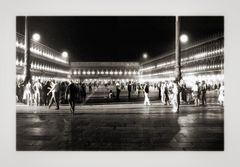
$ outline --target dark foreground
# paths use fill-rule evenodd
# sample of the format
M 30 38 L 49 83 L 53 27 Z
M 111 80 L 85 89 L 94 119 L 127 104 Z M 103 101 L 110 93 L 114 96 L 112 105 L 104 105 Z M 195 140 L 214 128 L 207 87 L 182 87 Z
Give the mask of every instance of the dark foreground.
M 62 106 L 58 112 L 53 109 L 49 110 L 44 107 L 35 107 L 17 106 L 17 140 L 16 147 L 18 151 L 29 150 L 44 150 L 48 151 L 63 150 L 144 150 L 171 150 L 216 151 L 220 151 L 224 150 L 224 119 L 223 108 L 215 105 L 205 107 L 181 106 L 181 114 L 171 113 L 171 107 L 160 105 L 155 102 L 152 106 L 146 107 L 141 104 L 85 105 L 77 108 L 77 112 L 75 116 L 70 115 L 67 106 Z

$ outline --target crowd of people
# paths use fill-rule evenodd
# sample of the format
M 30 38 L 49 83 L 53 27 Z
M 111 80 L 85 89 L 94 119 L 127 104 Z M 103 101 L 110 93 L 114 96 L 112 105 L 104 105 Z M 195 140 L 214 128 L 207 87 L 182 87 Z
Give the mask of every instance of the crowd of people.
M 22 80 L 18 80 L 16 84 L 16 97 L 18 102 L 24 103 L 28 105 L 44 105 L 50 108 L 55 102 L 56 106 L 56 110 L 58 110 L 60 104 L 65 104 L 69 103 L 71 112 L 74 113 L 75 107 L 76 102 L 82 103 L 86 103 L 87 90 L 91 95 L 93 89 L 97 88 L 102 84 L 108 92 L 107 99 L 111 99 L 115 98 L 118 102 L 120 99 L 120 95 L 122 91 L 127 91 L 127 97 L 129 101 L 133 93 L 137 97 L 144 96 L 144 105 L 151 105 L 149 95 L 151 90 L 158 90 L 158 95 L 161 102 L 165 105 L 173 105 L 173 111 L 176 112 L 179 110 L 179 103 L 189 104 L 193 103 L 197 106 L 202 105 L 206 105 L 206 92 L 213 89 L 218 90 L 218 101 L 220 105 L 224 105 L 224 84 L 222 83 L 218 85 L 214 84 L 214 85 L 207 84 L 205 81 L 199 82 L 195 82 L 195 84 L 190 87 L 186 85 L 183 81 L 167 81 L 155 83 L 150 83 L 148 82 L 142 83 L 130 81 L 125 83 L 117 81 L 118 82 L 109 82 L 105 83 L 97 82 L 88 82 L 90 83 L 68 81 L 56 82 L 55 80 L 51 80 L 42 82 L 39 80 L 25 84 Z
M 65 98 L 67 89 L 71 82 L 67 81 L 57 82 L 55 80 L 51 80 L 42 82 L 39 80 L 32 82 L 29 81 L 26 85 L 24 84 L 23 80 L 18 80 L 16 86 L 16 97 L 18 102 L 20 102 L 24 103 L 28 105 L 35 105 L 40 106 L 38 105 L 43 105 L 51 107 L 54 101 L 57 105 L 56 109 L 59 109 L 59 103 L 63 104 L 68 102 L 68 101 L 66 97 Z M 86 90 L 87 84 L 83 83 L 79 83 L 75 84 L 78 90 L 74 93 L 76 94 L 76 99 L 80 99 L 78 101 L 84 102 L 86 98 L 87 93 Z M 91 86 L 92 85 L 88 84 L 89 87 L 89 91 L 91 91 Z

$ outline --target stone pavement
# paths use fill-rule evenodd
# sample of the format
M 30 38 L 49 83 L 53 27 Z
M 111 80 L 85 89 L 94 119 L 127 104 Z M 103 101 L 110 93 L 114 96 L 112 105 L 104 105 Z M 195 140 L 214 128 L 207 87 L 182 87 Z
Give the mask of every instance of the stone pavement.
M 54 151 L 63 150 L 105 150 L 103 151 L 120 150 L 122 151 L 127 150 L 155 150 L 164 151 L 177 150 L 209 151 L 220 151 L 224 150 L 224 108 L 216 105 L 211 105 L 204 107 L 197 107 L 190 105 L 181 106 L 181 114 L 171 113 L 171 107 L 155 103 L 151 106 L 144 106 L 141 104 L 130 104 L 90 105 L 77 106 L 75 116 L 70 115 L 69 106 L 61 106 L 60 110 L 54 110 L 54 107 L 49 110 L 45 107 L 40 107 L 17 105 L 17 139 L 16 148 L 18 151 L 31 150 L 33 151 L 38 150 Z

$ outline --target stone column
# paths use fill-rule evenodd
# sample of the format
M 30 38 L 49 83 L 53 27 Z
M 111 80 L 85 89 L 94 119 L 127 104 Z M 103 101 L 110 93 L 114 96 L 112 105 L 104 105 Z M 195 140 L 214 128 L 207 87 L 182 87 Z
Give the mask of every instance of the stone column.
M 31 74 L 30 70 L 31 66 L 30 57 L 30 38 L 29 29 L 28 18 L 29 17 L 25 16 L 25 37 L 24 41 L 25 45 L 24 54 L 24 78 L 25 76 L 24 81 L 25 86 L 28 82 L 29 81 L 31 81 Z
M 182 76 L 181 75 L 181 55 L 180 40 L 180 20 L 178 16 L 176 16 L 175 29 L 175 63 L 176 61 L 175 68 L 175 79 L 178 81 L 180 81 Z

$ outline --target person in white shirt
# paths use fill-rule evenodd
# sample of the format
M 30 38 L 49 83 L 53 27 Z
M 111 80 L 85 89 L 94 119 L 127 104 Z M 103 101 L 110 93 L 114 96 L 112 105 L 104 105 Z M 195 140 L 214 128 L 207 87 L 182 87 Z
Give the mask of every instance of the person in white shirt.
M 192 91 L 194 92 L 192 92 L 194 100 L 195 106 L 198 106 L 199 105 L 200 97 L 200 91 L 199 82 L 196 82 L 192 88 Z
M 32 105 L 32 98 L 31 87 L 31 83 L 29 80 L 25 87 L 23 98 L 24 99 L 26 99 L 27 105 Z
M 40 89 L 42 89 L 42 86 L 39 79 L 34 85 L 33 87 L 35 92 L 34 91 L 35 103 L 37 106 L 40 105 Z
M 180 94 L 179 96 L 180 90 L 179 85 L 177 80 L 176 79 L 173 83 L 173 87 L 172 90 L 173 94 L 172 103 L 173 107 L 172 111 L 177 113 L 179 112 L 180 98 Z
M 54 101 L 56 104 L 56 110 L 59 110 L 59 84 L 57 83 L 55 83 L 54 79 L 51 83 L 51 88 L 49 92 L 47 94 L 48 96 L 51 92 L 52 95 L 51 98 L 49 102 L 49 106 L 48 106 L 49 108 L 49 110 Z
M 164 103 L 165 103 L 165 89 L 166 85 L 167 84 L 163 83 L 161 85 L 161 102 Z
M 149 84 L 148 81 L 145 85 L 144 90 L 145 99 L 144 100 L 144 105 L 151 105 L 149 98 Z

